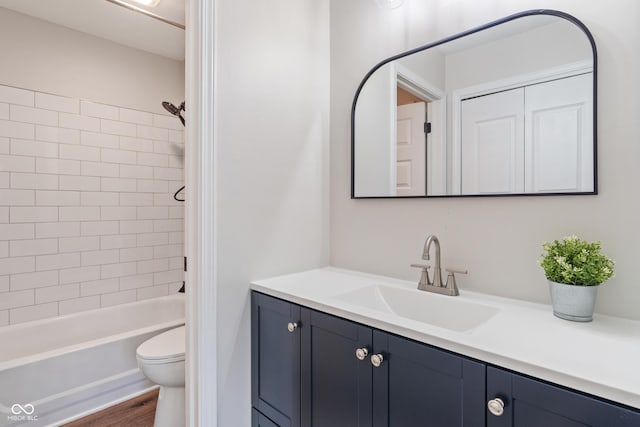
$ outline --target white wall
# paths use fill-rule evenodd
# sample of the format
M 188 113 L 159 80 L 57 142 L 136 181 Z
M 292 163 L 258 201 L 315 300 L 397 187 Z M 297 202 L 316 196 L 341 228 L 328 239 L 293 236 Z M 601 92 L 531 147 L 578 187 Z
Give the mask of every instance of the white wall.
M 455 90 L 511 77 L 521 76 L 573 63 L 591 61 L 592 57 L 591 45 L 580 28 L 568 21 L 557 17 L 557 22 L 534 28 L 525 32 L 446 55 L 446 91 L 449 93 Z M 509 25 L 515 25 L 519 22 L 525 22 L 536 17 L 526 17 L 509 22 Z M 469 64 L 474 64 L 473 72 L 469 72 Z
M 434 89 L 444 93 L 445 83 L 445 57 L 435 49 L 404 57 L 396 62 L 401 66 L 395 67 L 396 63 L 388 63 L 377 69 L 366 81 L 359 95 L 355 115 L 355 150 L 356 154 L 355 173 L 355 196 L 360 197 L 383 196 L 394 196 L 397 192 L 397 152 L 396 137 L 397 127 L 394 119 L 396 112 L 397 75 L 408 72 L 405 78 L 419 77 L 430 86 L 422 89 Z
M 331 9 L 331 261 L 333 265 L 418 281 L 418 272 L 408 266 L 418 260 L 426 235 L 433 233 L 441 238 L 444 266 L 468 267 L 469 275 L 458 279 L 460 288 L 534 301 L 549 302 L 546 280 L 536 262 L 540 255 L 542 242 L 574 233 L 588 240 L 602 240 L 605 251 L 617 261 L 617 276 L 600 288 L 596 311 L 640 320 L 640 294 L 636 270 L 638 252 L 640 205 L 638 194 L 640 146 L 638 142 L 640 107 L 638 77 L 640 73 L 640 30 L 634 18 L 640 14 L 640 3 L 633 0 L 619 0 L 615 6 L 598 1 L 560 0 L 493 1 L 453 0 L 428 2 L 409 0 L 399 9 L 384 11 L 368 0 L 332 1 Z M 387 56 L 522 10 L 545 7 L 566 11 L 580 19 L 592 30 L 599 52 L 598 130 L 599 156 L 599 195 L 574 197 L 531 197 L 394 200 L 350 200 L 349 118 L 351 101 L 358 83 L 371 66 Z
M 409 55 L 396 61 L 415 75 L 419 77 L 424 81 L 430 84 L 430 89 L 434 88 L 444 93 L 446 86 L 445 64 L 446 56 L 437 49 L 429 49 Z
M 245 0 L 217 0 L 216 102 L 215 169 L 217 186 L 216 197 L 216 281 L 218 302 L 216 307 L 218 322 L 217 340 L 218 356 L 218 426 L 250 426 L 250 309 L 249 284 L 251 280 L 322 266 L 328 264 L 328 148 L 329 66 L 328 1 L 308 0 L 280 0 L 268 2 Z
M 2 60 L 0 71 L 0 83 L 8 85 L 114 105 L 163 114 L 167 112 L 161 108 L 161 101 L 170 101 L 177 104 L 184 99 L 184 62 L 170 59 L 121 45 L 6 9 L 0 7 L 0 53 Z
M 394 134 L 397 127 L 391 122 L 395 116 L 395 103 L 396 81 L 395 69 L 388 64 L 380 68 L 367 80 L 360 93 L 358 107 L 355 112 L 356 140 L 355 150 L 358 154 L 355 166 L 355 180 L 356 184 L 355 193 L 358 196 L 396 195 L 396 137 Z

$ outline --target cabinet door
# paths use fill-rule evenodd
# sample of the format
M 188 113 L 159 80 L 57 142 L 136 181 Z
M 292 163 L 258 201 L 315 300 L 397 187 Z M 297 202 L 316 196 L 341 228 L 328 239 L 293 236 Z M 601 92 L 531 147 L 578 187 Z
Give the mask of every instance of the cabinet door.
M 281 427 L 300 427 L 300 330 L 302 326 L 300 322 L 300 306 L 255 292 L 252 295 L 252 406 Z M 299 326 L 290 333 L 287 325 L 296 322 Z M 261 425 L 268 425 L 266 420 Z
M 302 427 L 371 427 L 371 400 L 372 390 L 371 367 L 368 356 L 362 361 L 356 357 L 356 349 L 365 348 L 370 354 L 372 333 L 370 328 L 342 319 L 315 311 L 302 308 Z
M 625 427 L 640 426 L 640 413 L 588 396 L 496 368 L 487 367 L 487 393 L 488 399 L 500 398 L 504 403 L 504 414 L 496 416 L 488 412 L 487 417 L 487 427 L 581 427 L 585 426 L 594 427 Z
M 274 423 L 265 416 L 259 412 L 254 408 L 253 410 L 252 408 L 252 427 L 279 427 L 278 425 Z
M 480 363 L 463 358 L 438 349 L 380 331 L 374 331 L 374 354 L 380 354 L 384 359 L 380 367 L 373 369 L 374 394 L 373 407 L 373 427 L 413 427 L 418 426 L 441 427 L 483 427 L 485 423 L 485 365 Z

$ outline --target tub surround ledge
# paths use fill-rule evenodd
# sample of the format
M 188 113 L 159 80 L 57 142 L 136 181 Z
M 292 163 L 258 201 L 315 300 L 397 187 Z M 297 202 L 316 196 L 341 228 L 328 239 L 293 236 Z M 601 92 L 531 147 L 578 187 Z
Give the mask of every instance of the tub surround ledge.
M 640 405 L 640 371 L 636 368 L 640 355 L 640 321 L 595 314 L 592 323 L 580 323 L 565 321 L 554 316 L 550 305 L 532 303 L 466 291 L 463 286 L 458 297 L 433 295 L 434 298 L 458 298 L 462 301 L 495 308 L 498 312 L 487 321 L 462 332 L 451 330 L 412 320 L 341 299 L 340 295 L 374 285 L 381 285 L 414 290 L 417 283 L 336 268 L 328 267 L 252 282 L 252 290 L 396 334 L 492 364 L 639 409 Z

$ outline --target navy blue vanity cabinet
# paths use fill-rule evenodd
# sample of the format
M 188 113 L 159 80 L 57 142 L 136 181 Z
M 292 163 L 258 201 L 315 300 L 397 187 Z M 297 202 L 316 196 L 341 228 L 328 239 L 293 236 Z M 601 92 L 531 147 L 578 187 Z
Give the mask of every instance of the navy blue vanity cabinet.
M 372 329 L 359 324 L 313 310 L 302 308 L 302 397 L 302 427 L 371 427 L 372 405 L 372 369 L 368 356 L 372 347 Z
M 373 335 L 374 353 L 371 357 L 374 362 L 373 375 L 374 390 L 373 399 L 373 427 L 408 427 L 419 426 L 442 427 L 485 427 L 485 365 L 438 349 L 384 332 L 375 330 Z
M 259 427 L 595 427 L 640 427 L 640 411 L 538 380 L 386 332 L 252 291 L 252 427 Z
M 640 412 L 636 411 L 579 393 L 494 367 L 487 367 L 487 395 L 489 402 L 487 409 L 487 427 L 629 427 L 640 427 Z
M 300 320 L 300 306 L 258 293 L 252 292 L 251 336 L 252 346 L 252 406 L 260 413 L 253 412 L 253 426 L 270 427 L 300 427 L 300 349 L 302 324 Z

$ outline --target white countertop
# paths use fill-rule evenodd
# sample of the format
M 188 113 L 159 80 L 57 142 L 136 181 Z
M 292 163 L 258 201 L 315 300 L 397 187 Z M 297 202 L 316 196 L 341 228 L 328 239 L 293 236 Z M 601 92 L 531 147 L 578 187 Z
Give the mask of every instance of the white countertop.
M 460 289 L 460 296 L 454 297 L 431 294 L 435 298 L 453 298 L 499 308 L 497 314 L 487 321 L 468 331 L 458 332 L 419 322 L 340 300 L 339 295 L 375 284 L 414 289 L 417 283 L 329 267 L 252 282 L 251 289 L 263 293 L 416 340 L 532 376 L 618 402 L 640 409 L 640 322 L 596 314 L 590 323 L 571 322 L 554 317 L 550 306 L 485 295 Z

